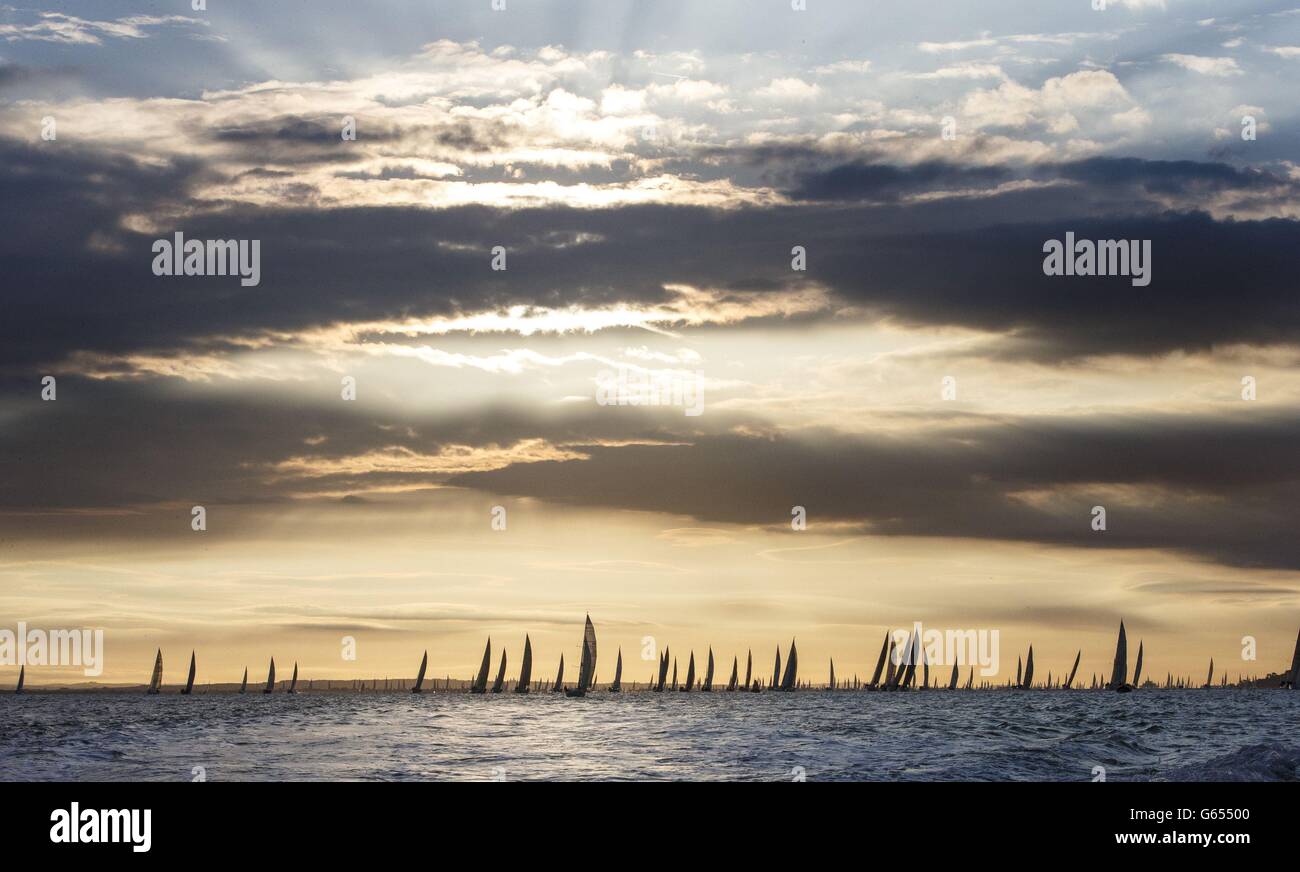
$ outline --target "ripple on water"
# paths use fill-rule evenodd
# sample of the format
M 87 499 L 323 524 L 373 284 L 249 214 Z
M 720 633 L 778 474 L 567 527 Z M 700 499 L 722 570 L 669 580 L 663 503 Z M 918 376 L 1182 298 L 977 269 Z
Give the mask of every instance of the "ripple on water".
M 810 780 L 1089 780 L 1094 766 L 1105 766 L 1109 780 L 1146 778 L 1295 780 L 1295 749 L 1285 743 L 1300 711 L 1300 694 L 1273 691 L 1193 690 L 1128 694 L 1015 692 L 875 694 L 811 692 L 792 694 L 598 694 L 576 701 L 550 695 L 382 694 L 217 695 L 148 697 L 132 694 L 36 694 L 0 697 L 0 780 L 189 780 L 193 766 L 204 766 L 209 780 L 362 779 L 366 780 L 605 779 L 788 780 L 802 775 Z

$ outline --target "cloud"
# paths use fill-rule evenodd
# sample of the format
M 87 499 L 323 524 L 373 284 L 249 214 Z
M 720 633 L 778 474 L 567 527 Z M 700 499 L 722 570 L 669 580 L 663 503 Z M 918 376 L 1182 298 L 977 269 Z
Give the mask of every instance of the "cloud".
M 758 98 L 779 101 L 805 101 L 817 97 L 821 92 L 821 86 L 817 84 L 810 84 L 796 77 L 775 78 L 767 85 L 757 89 L 754 93 Z
M 973 40 L 941 42 L 922 42 L 918 44 L 919 50 L 929 53 L 940 53 L 960 51 L 972 48 L 981 48 L 995 46 L 998 41 L 987 36 Z
M 932 428 L 924 435 L 859 437 L 812 433 L 763 439 L 710 435 L 687 445 L 593 449 L 587 460 L 523 465 L 453 477 L 452 482 L 497 493 L 592 505 L 685 514 L 703 521 L 780 526 L 794 504 L 807 507 L 811 523 L 852 522 L 871 534 L 1018 540 L 1093 548 L 1165 548 L 1240 566 L 1300 569 L 1300 547 L 1289 533 L 1300 473 L 1290 446 L 1300 434 L 1300 420 L 1290 415 L 1246 422 L 1179 416 L 1093 416 L 1086 418 L 1002 419 Z M 1216 468 L 1203 463 L 1202 446 L 1214 443 L 1230 455 L 1254 457 L 1251 470 Z M 1092 506 L 1106 505 L 1109 528 L 1099 535 L 1090 528 Z
M 195 160 L 147 164 L 70 145 L 54 149 L 0 140 L 0 181 L 11 205 L 0 217 L 0 254 L 5 257 L 10 317 L 0 320 L 0 370 L 28 374 L 73 361 L 100 374 L 177 373 L 177 357 L 208 378 L 230 371 L 222 356 L 238 352 L 241 343 L 326 350 L 351 330 L 387 355 L 405 332 L 415 338 L 470 331 L 535 332 L 801 321 L 850 317 L 953 326 L 1008 335 L 1001 353 L 1050 359 L 1102 353 L 1156 354 L 1229 342 L 1286 343 L 1300 341 L 1300 321 L 1286 302 L 1299 255 L 1300 223 L 1276 216 L 1294 208 L 1299 181 L 1286 174 L 1215 163 L 1102 158 L 1062 163 L 969 165 L 937 160 L 904 163 L 793 143 L 713 152 L 714 172 L 761 175 L 782 190 L 773 206 L 755 210 L 661 204 L 621 208 L 360 206 L 322 210 L 288 196 L 275 209 L 227 203 L 214 212 L 189 210 L 188 192 L 210 171 Z M 1050 279 L 1041 273 L 1042 243 L 1069 231 L 1088 238 L 1151 239 L 1154 252 L 1154 284 L 1138 296 L 1124 280 Z M 152 240 L 180 229 L 195 239 L 262 239 L 262 287 L 251 289 L 217 278 L 171 279 L 149 274 Z M 487 266 L 496 243 L 509 250 L 509 281 Z M 791 247 L 808 249 L 810 272 L 790 271 Z M 1250 265 L 1250 282 L 1242 283 L 1239 263 L 1226 250 Z M 171 225 L 138 227 L 137 214 Z M 950 146 L 931 134 L 925 144 L 939 151 Z
M 819 75 L 832 75 L 841 73 L 864 74 L 870 71 L 872 67 L 872 61 L 863 59 L 861 60 L 843 60 L 815 67 L 813 72 Z
M 967 167 L 936 161 L 929 161 L 905 167 L 875 163 L 844 164 L 825 171 L 804 174 L 792 194 L 796 199 L 813 200 L 857 200 L 896 201 L 902 196 L 945 187 L 962 187 L 972 185 L 987 185 L 1011 177 L 1007 169 L 999 167 Z
M 1048 78 L 1039 89 L 1030 88 L 1013 81 L 1005 81 L 994 90 L 979 90 L 967 95 L 962 104 L 962 113 L 969 122 L 979 127 L 1000 127 L 1021 128 L 1034 124 L 1044 124 L 1066 113 L 1122 113 L 1134 107 L 1134 100 L 1115 76 L 1106 70 L 1085 70 L 1058 77 Z
M 647 409 L 566 406 L 546 412 L 492 406 L 469 411 L 402 409 L 388 403 L 370 404 L 362 414 L 304 391 L 265 397 L 255 392 L 190 394 L 147 383 L 118 384 L 70 378 L 60 383 L 60 400 L 9 418 L 0 436 L 0 510 L 9 535 L 29 538 L 57 527 L 60 537 L 107 536 L 170 524 L 180 533 L 195 501 L 210 507 L 307 499 L 331 501 L 359 493 L 379 502 L 399 493 L 448 485 L 590 507 L 649 511 L 696 518 L 702 523 L 782 527 L 792 505 L 807 506 L 812 524 L 867 534 L 1034 542 L 1088 549 L 1170 549 L 1230 565 L 1298 569 L 1300 554 L 1290 523 L 1300 507 L 1300 468 L 1294 450 L 1300 419 L 1287 410 L 1241 416 L 1157 413 L 981 416 L 956 414 L 892 421 L 895 426 L 856 436 L 823 429 L 778 429 L 718 408 L 695 420 Z M 1089 528 L 1094 504 L 1108 508 L 1108 530 L 1100 535 Z M 1207 444 L 1221 457 L 1250 458 L 1250 463 L 1206 463 Z
M 90 20 L 55 12 L 39 12 L 34 21 L 24 24 L 0 24 L 0 38 L 10 42 L 33 41 L 78 45 L 101 45 L 104 38 L 117 39 L 143 39 L 149 36 L 148 30 L 171 24 L 207 25 L 207 21 L 176 15 L 155 16 L 139 15 L 125 17 L 110 21 Z
M 1004 79 L 1006 75 L 1000 67 L 995 64 L 979 63 L 964 63 L 938 69 L 927 73 L 911 74 L 911 78 L 924 80 L 929 79 L 982 79 L 987 78 Z
M 1207 57 L 1187 54 L 1171 53 L 1160 56 L 1164 60 L 1199 74 L 1217 77 L 1224 77 L 1241 75 L 1242 71 L 1234 58 L 1226 57 Z

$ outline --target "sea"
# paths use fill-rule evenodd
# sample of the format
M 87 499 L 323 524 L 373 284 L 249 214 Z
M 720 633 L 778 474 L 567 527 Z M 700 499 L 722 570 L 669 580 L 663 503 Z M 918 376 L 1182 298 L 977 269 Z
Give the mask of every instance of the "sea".
M 480 695 L 453 692 L 248 694 L 32 693 L 0 696 L 0 781 L 286 781 L 309 780 L 414 781 L 614 780 L 787 781 L 1295 781 L 1300 760 L 1300 692 L 1250 689 L 1143 690 L 1134 693 L 1011 691 L 877 693 L 812 691 L 789 693 L 595 693 L 579 700 L 552 693 Z

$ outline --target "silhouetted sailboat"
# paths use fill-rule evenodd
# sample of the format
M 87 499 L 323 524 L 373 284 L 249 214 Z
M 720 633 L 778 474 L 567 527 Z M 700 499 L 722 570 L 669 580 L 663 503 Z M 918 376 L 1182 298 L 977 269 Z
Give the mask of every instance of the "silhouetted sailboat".
M 714 664 L 714 657 L 710 646 L 708 653 L 708 657 L 706 673 L 704 681 L 700 689 L 705 692 L 711 692 L 713 688 Z
M 871 681 L 869 685 L 870 689 L 876 689 L 882 676 L 889 649 L 890 633 L 887 631 Z
M 487 641 L 480 668 L 474 681 L 469 689 L 471 693 L 478 694 L 486 693 L 488 673 L 490 666 L 491 651 L 490 636 Z
M 504 687 L 505 676 L 505 672 L 507 664 L 507 651 L 503 648 L 498 672 L 491 689 L 491 693 L 495 694 L 501 693 Z
M 957 687 L 959 679 L 958 664 L 954 662 L 948 689 L 954 691 Z
M 147 694 L 159 694 L 161 689 L 162 676 L 163 672 L 163 664 L 161 650 L 158 649 L 151 679 L 147 690 Z
M 1081 650 L 1080 648 L 1076 655 L 1076 659 L 1074 663 L 1067 679 L 1064 685 L 1065 689 L 1070 689 L 1076 674 L 1081 658 Z
M 772 680 L 770 686 L 771 689 L 779 689 L 781 682 L 781 657 L 778 644 L 776 651 L 774 671 Z
M 1033 647 L 1030 645 L 1025 666 L 1024 680 L 1020 687 L 1024 689 L 1032 688 L 1032 684 L 1034 668 L 1033 655 Z
M 192 693 L 193 686 L 195 677 L 196 667 L 195 653 L 192 651 L 187 680 L 186 684 L 181 693 L 187 695 Z
M 666 647 L 661 657 L 659 667 L 657 684 L 654 688 L 655 692 L 663 692 L 666 684 L 669 658 L 669 648 Z
M 1291 689 L 1297 689 L 1300 685 L 1300 634 L 1298 634 L 1288 683 Z
M 883 688 L 888 691 L 895 689 L 898 670 L 896 660 L 899 660 L 896 649 L 896 643 L 890 638 L 889 649 L 886 664 L 886 674 Z
M 785 671 L 781 684 L 781 691 L 792 691 L 796 689 L 795 684 L 797 680 L 797 651 L 793 638 L 786 664 Z
M 1202 687 L 1208 688 L 1212 687 L 1213 683 L 1214 663 L 1213 658 L 1211 658 L 1206 682 Z
M 829 663 L 829 677 L 828 690 L 834 691 L 836 688 L 835 672 L 834 667 L 833 658 L 830 658 Z
M 607 690 L 616 693 L 622 691 L 621 682 L 622 663 L 621 652 L 621 646 L 618 650 L 616 665 L 616 671 L 614 680 Z
M 1111 679 L 1107 687 L 1117 692 L 1130 692 L 1133 688 L 1127 682 L 1127 642 L 1125 628 L 1123 622 L 1121 621 Z
M 564 690 L 563 682 L 564 678 L 564 657 L 562 652 L 559 662 L 559 665 L 556 678 L 552 688 L 552 692 L 560 692 Z
M 269 694 L 273 693 L 275 680 L 275 666 L 273 657 L 272 657 L 269 665 L 267 682 L 263 692 L 265 694 Z
M 296 694 L 296 685 L 298 678 L 298 665 L 295 660 L 290 685 L 287 691 L 290 694 Z
M 738 671 L 738 657 L 733 656 L 733 669 L 726 688 L 727 692 L 733 692 L 737 690 L 738 680 L 739 680 Z
M 672 678 L 670 692 L 674 692 L 678 690 L 678 668 L 677 659 L 673 657 Z
M 895 679 L 898 685 L 905 689 L 910 688 L 914 682 L 917 662 L 921 648 L 920 634 L 914 632 L 911 637 L 908 649 L 906 669 L 901 669 Z
M 1140 687 L 1141 676 L 1143 661 L 1143 642 L 1140 640 L 1132 682 L 1134 689 Z
M 745 689 L 749 689 L 751 684 L 752 670 L 752 649 L 747 651 L 747 665 L 744 686 Z M 1300 641 L 1298 641 L 1297 651 L 1300 652 Z
M 525 694 L 529 693 L 531 680 L 532 658 L 531 644 L 529 636 L 526 633 L 525 646 L 520 676 L 514 691 L 516 693 L 521 693 Z
M 695 669 L 693 650 L 690 655 L 685 685 L 681 690 L 684 692 L 690 692 L 694 689 Z
M 19 694 L 23 693 L 25 681 L 25 664 L 20 666 L 20 672 L 15 690 L 15 694 Z
M 576 689 L 565 691 L 567 697 L 583 697 L 592 684 L 597 660 L 597 645 L 594 627 L 588 614 L 586 618 L 578 683 Z
M 240 694 L 245 694 L 247 688 L 248 670 L 246 666 L 243 675 L 239 691 Z
M 427 649 L 423 655 L 415 683 L 411 690 L 412 694 L 418 694 L 422 692 L 422 686 L 425 676 L 427 668 Z

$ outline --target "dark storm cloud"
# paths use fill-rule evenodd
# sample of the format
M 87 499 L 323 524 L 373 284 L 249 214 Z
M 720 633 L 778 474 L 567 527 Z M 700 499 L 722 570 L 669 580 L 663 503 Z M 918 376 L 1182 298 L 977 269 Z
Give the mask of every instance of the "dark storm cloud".
M 508 447 L 522 440 L 544 438 L 556 443 L 588 444 L 594 440 L 663 440 L 679 438 L 680 414 L 606 415 L 584 406 L 547 414 L 508 408 L 484 409 L 462 416 L 379 409 L 339 401 L 337 382 L 303 384 L 290 395 L 268 396 L 253 388 L 221 397 L 192 395 L 181 384 L 168 381 L 128 382 L 96 381 L 67 377 L 58 379 L 58 401 L 41 402 L 38 382 L 0 381 L 0 508 L 31 510 L 64 509 L 112 509 L 177 501 L 244 503 L 280 500 L 290 495 L 368 489 L 388 485 L 435 484 L 449 477 L 442 473 L 386 471 L 305 476 L 271 469 L 278 463 L 294 458 L 329 462 L 388 448 L 433 455 L 446 446 Z M 700 424 L 713 433 L 738 420 L 720 415 Z
M 874 205 L 812 201 L 800 206 L 725 210 L 661 205 L 589 210 L 559 207 L 501 210 L 480 206 L 438 210 L 388 207 L 313 209 L 315 190 L 288 177 L 277 209 L 231 204 L 163 224 L 158 234 L 131 231 L 124 216 L 163 216 L 184 209 L 195 186 L 215 173 L 194 161 L 146 167 L 124 158 L 93 154 L 59 142 L 27 145 L 0 139 L 0 183 L 7 205 L 0 217 L 0 252 L 5 262 L 5 317 L 0 323 L 0 366 L 27 372 L 81 350 L 188 349 L 215 336 L 301 329 L 332 322 L 446 314 L 516 305 L 580 306 L 665 302 L 669 284 L 782 294 L 808 281 L 826 285 L 837 302 L 907 323 L 1019 332 L 1003 352 L 1052 360 L 1105 352 L 1155 353 L 1231 342 L 1270 343 L 1300 340 L 1300 308 L 1294 302 L 1294 276 L 1300 273 L 1300 221 L 1221 221 L 1193 212 L 1165 213 L 1132 192 L 1216 192 L 1248 197 L 1286 183 L 1277 177 L 1211 164 L 1102 160 L 1063 165 L 1052 171 L 1069 185 L 926 203 Z M 1055 278 L 1042 275 L 1042 243 L 1070 231 L 1085 239 L 1152 239 L 1154 277 L 1150 287 L 1134 289 L 1126 278 Z M 153 277 L 151 243 L 176 231 L 201 239 L 261 239 L 262 284 L 248 289 L 227 278 Z M 886 192 L 894 200 L 909 186 L 927 188 L 962 177 L 965 171 L 925 165 L 919 169 L 844 170 L 842 190 Z M 510 250 L 509 272 L 490 270 L 490 248 L 500 243 Z M 797 244 L 808 248 L 808 272 L 790 271 L 790 249 Z M 803 176 L 806 191 L 834 192 L 826 177 Z M 294 126 L 282 146 L 296 149 Z
M 21 65 L 6 63 L 0 63 L 0 88 L 2 88 L 25 82 L 30 80 L 32 76 L 32 71 L 28 68 Z
M 707 521 L 781 526 L 789 523 L 791 506 L 806 506 L 812 530 L 818 521 L 856 522 L 874 533 L 1023 541 L 1091 547 L 1170 548 L 1232 565 L 1300 569 L 1300 542 L 1293 533 L 1291 520 L 1300 509 L 1300 464 L 1293 446 L 1300 435 L 1300 420 L 1293 417 L 1244 421 L 1166 416 L 1076 419 L 1006 419 L 929 431 L 924 438 L 850 437 L 826 434 L 819 438 L 708 436 L 691 445 L 593 448 L 590 460 L 526 464 L 454 477 L 452 482 L 506 495 L 522 495 L 578 504 L 685 514 Z M 1091 531 L 1091 508 L 1108 506 L 1107 531 Z M 1135 501 L 1116 497 L 1108 486 L 1136 486 L 1142 495 Z
M 288 142 L 321 144 L 339 140 L 342 128 L 341 121 L 333 119 L 328 121 L 289 116 L 267 121 L 221 128 L 211 132 L 211 138 L 220 142 L 232 142 L 265 144 L 271 142 Z M 368 138 L 388 139 L 392 136 L 381 131 L 367 131 Z
M 853 200 L 894 201 L 903 196 L 941 188 L 986 187 L 1011 175 L 1008 170 L 1000 167 L 963 167 L 936 161 L 928 161 L 909 167 L 902 167 L 885 164 L 854 163 L 841 165 L 825 171 L 803 174 L 791 195 L 800 200 Z
M 1104 548 L 1166 548 L 1230 565 L 1300 569 L 1300 547 L 1292 520 L 1300 510 L 1300 417 L 1241 413 L 1240 417 L 1148 415 L 1073 417 L 957 417 L 908 428 L 907 436 L 849 436 L 826 431 L 762 437 L 735 436 L 735 427 L 759 430 L 761 422 L 722 412 L 688 420 L 670 410 L 603 409 L 579 405 L 558 413 L 505 408 L 439 415 L 338 403 L 335 384 L 304 385 L 291 397 L 246 392 L 200 396 L 154 382 L 116 383 L 64 378 L 57 403 L 41 403 L 32 385 L 0 384 L 0 517 L 7 537 L 51 532 L 72 537 L 123 535 L 139 526 L 111 515 L 88 517 L 83 512 L 126 509 L 143 513 L 141 523 L 164 523 L 160 533 L 186 530 L 188 505 L 259 504 L 300 497 L 448 483 L 485 492 L 571 504 L 694 516 L 702 521 L 784 526 L 794 505 L 806 506 L 813 528 L 833 520 L 885 535 L 952 537 Z M 589 459 L 517 464 L 493 471 L 461 474 L 390 470 L 306 475 L 274 466 L 293 457 L 328 463 L 391 447 L 427 456 L 449 446 L 504 447 L 535 438 L 581 452 Z M 1107 506 L 1109 530 L 1091 531 L 1091 508 Z M 365 498 L 372 503 L 390 499 L 380 492 Z
M 1127 158 L 1098 157 L 1061 165 L 1056 169 L 1061 177 L 1086 184 L 1130 187 L 1147 194 L 1163 194 L 1183 197 L 1193 194 L 1230 190 L 1237 191 L 1260 190 L 1277 186 L 1294 187 L 1290 180 L 1263 169 L 1251 167 L 1235 167 L 1225 163 L 1186 161 L 1168 161 Z
M 1174 161 L 1133 158 L 1100 157 L 1015 170 L 1001 166 L 969 166 L 934 160 L 901 167 L 882 162 L 883 154 L 874 161 L 861 160 L 825 166 L 826 157 L 811 149 L 793 146 L 780 149 L 754 149 L 746 152 L 744 163 L 762 165 L 768 178 L 784 185 L 791 196 L 800 200 L 879 201 L 941 189 L 982 188 L 1014 177 L 1040 181 L 1061 180 L 1087 186 L 1082 195 L 1090 202 L 1111 203 L 1113 197 L 1128 196 L 1131 211 L 1140 213 L 1165 208 L 1166 198 L 1193 206 L 1196 197 L 1227 192 L 1256 195 L 1277 189 L 1293 197 L 1300 192 L 1295 180 L 1264 168 L 1234 166 L 1222 162 Z M 809 167 L 790 173 L 789 167 Z
M 6 99 L 13 100 L 22 99 L 55 98 L 65 94 L 78 78 L 79 72 L 75 67 L 65 66 L 36 66 L 0 61 L 0 91 L 4 91 Z

